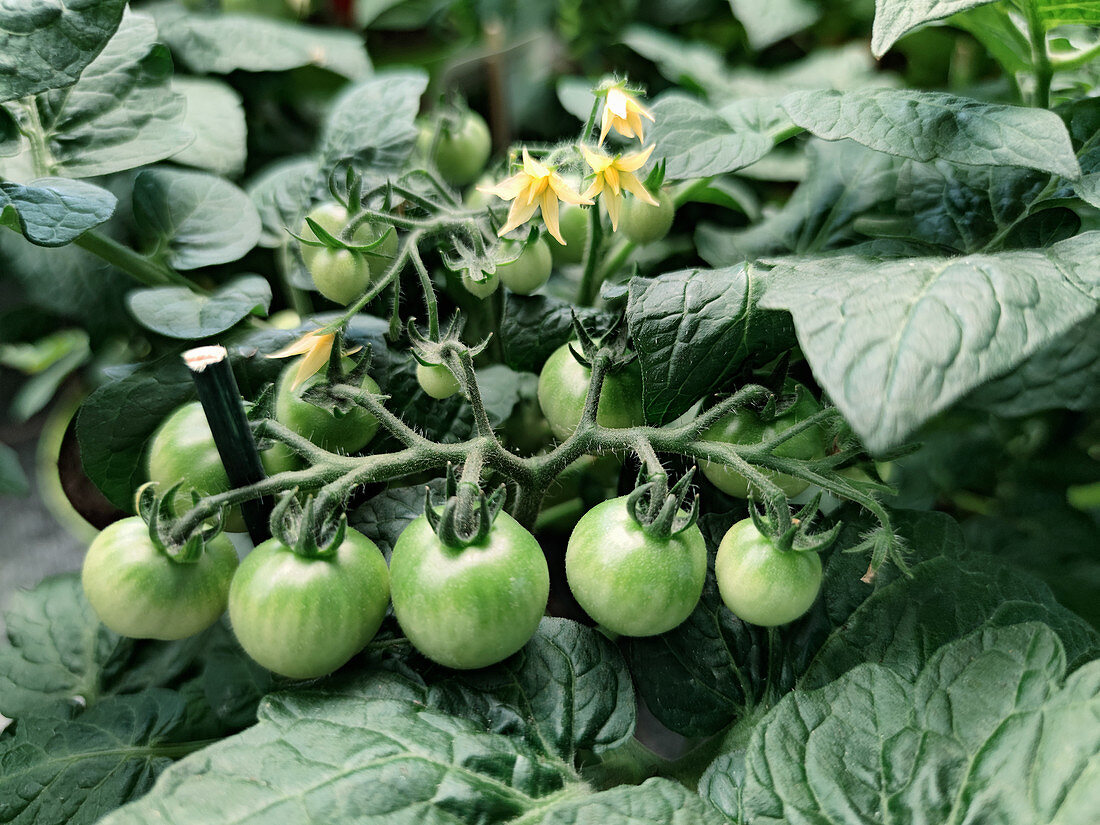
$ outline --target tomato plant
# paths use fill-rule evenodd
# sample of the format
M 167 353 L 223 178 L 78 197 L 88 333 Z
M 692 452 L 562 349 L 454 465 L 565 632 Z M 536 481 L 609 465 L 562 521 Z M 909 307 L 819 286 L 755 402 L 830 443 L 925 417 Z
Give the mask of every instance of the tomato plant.
M 426 517 L 415 518 L 399 535 L 390 562 L 391 582 L 394 612 L 404 632 L 417 650 L 438 663 L 457 669 L 481 668 L 499 661 L 518 651 L 533 635 L 545 610 L 549 587 L 549 576 L 543 552 L 534 537 L 507 513 L 500 513 L 482 540 L 462 547 L 448 546 L 436 536 Z
M 781 821 L 1095 823 L 1096 672 L 1100 657 L 1098 419 L 1100 20 L 1092 3 L 1016 2 L 521 2 L 0 2 L 0 522 L 11 537 L 0 580 L 0 818 L 33 825 L 337 821 L 760 823 Z M 244 563 L 233 581 L 256 600 L 215 621 L 214 587 L 161 592 L 225 559 L 224 514 Z M 71 541 L 35 518 L 45 510 L 92 548 L 85 587 L 73 570 L 33 585 L 35 576 L 75 566 Z M 186 638 L 133 640 L 110 631 L 191 633 L 198 608 L 209 628 Z M 385 616 L 383 557 L 393 559 L 394 616 Z
M 84 559 L 81 576 L 83 590 L 100 620 L 118 634 L 135 638 L 169 640 L 182 639 L 203 631 L 215 622 L 225 611 L 231 580 L 237 567 L 237 555 L 231 543 L 223 535 L 208 541 L 198 559 L 183 561 L 174 560 L 150 538 L 148 526 L 141 518 L 135 516 L 116 521 L 99 533 L 90 546 Z
M 543 412 L 555 436 L 563 440 L 571 435 L 580 421 L 591 375 L 590 368 L 579 362 L 567 344 L 563 344 L 550 355 L 540 372 L 538 386 L 538 399 Z M 633 364 L 607 376 L 604 380 L 596 416 L 597 423 L 604 427 L 619 428 L 635 426 L 644 422 L 641 394 L 641 376 L 637 365 Z
M 667 632 L 682 623 L 695 608 L 703 588 L 707 564 L 705 543 L 700 529 L 692 523 L 674 535 L 666 536 L 641 524 L 631 512 L 628 496 L 607 500 L 592 508 L 580 519 L 570 535 L 565 560 L 569 586 L 574 596 L 587 613 L 606 629 L 626 636 L 649 636 Z
M 308 557 L 294 550 L 278 538 L 270 538 L 251 551 L 233 577 L 228 593 L 229 614 L 234 634 L 246 652 L 261 665 L 284 676 L 301 679 L 320 677 L 341 667 L 373 639 L 382 623 L 389 601 L 389 571 L 377 545 L 357 531 L 348 529 L 339 545 L 327 554 Z
M 822 563 L 817 552 L 792 549 L 780 550 L 773 539 L 761 533 L 751 517 L 738 522 L 731 527 L 720 543 L 715 562 L 715 574 L 723 601 L 736 616 L 749 623 L 769 627 L 786 624 L 804 615 L 816 600 L 822 584 Z

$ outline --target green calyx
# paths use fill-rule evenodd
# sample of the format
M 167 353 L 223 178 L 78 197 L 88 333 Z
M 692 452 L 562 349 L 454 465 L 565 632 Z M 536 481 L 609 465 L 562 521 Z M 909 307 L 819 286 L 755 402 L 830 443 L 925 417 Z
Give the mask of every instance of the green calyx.
M 781 526 L 780 519 L 766 515 L 758 509 L 751 493 L 749 500 L 749 513 L 758 531 L 772 540 L 779 551 L 813 552 L 820 553 L 829 547 L 839 534 L 842 525 L 839 521 L 829 529 L 819 533 L 810 533 L 821 501 L 821 493 L 819 493 L 793 516 L 785 527 Z
M 481 543 L 487 538 L 494 521 L 503 508 L 505 497 L 505 485 L 501 485 L 488 495 L 477 485 L 470 481 L 457 482 L 452 465 L 448 465 L 444 489 L 445 501 L 439 511 L 432 505 L 430 488 L 425 490 L 425 516 L 442 544 L 457 549 Z
M 207 542 L 223 531 L 227 516 L 227 508 L 223 507 L 218 510 L 214 523 L 193 531 L 181 541 L 175 538 L 175 531 L 179 521 L 171 503 L 184 482 L 180 481 L 172 486 L 162 496 L 156 494 L 157 482 L 147 482 L 140 487 L 135 496 L 135 509 L 148 526 L 149 537 L 154 546 L 174 562 L 184 564 L 196 563 L 202 556 Z M 192 501 L 196 506 L 200 500 L 199 494 L 192 490 Z
M 572 317 L 572 325 L 580 346 L 580 353 L 570 343 L 569 352 L 578 363 L 590 370 L 600 353 L 607 355 L 607 373 L 619 372 L 637 359 L 637 353 L 629 350 L 629 333 L 625 320 L 625 314 L 620 314 L 608 332 L 602 336 L 597 337 L 587 330 L 573 310 Z
M 294 488 L 283 494 L 272 510 L 270 524 L 272 535 L 297 554 L 306 558 L 321 559 L 333 557 L 344 540 L 347 528 L 347 515 L 342 513 L 333 523 L 331 511 L 312 495 L 308 495 L 303 503 L 297 499 L 298 489 Z
M 698 500 L 693 498 L 685 513 L 685 501 L 696 469 L 692 467 L 670 490 L 667 485 L 667 476 L 662 474 L 654 476 L 652 480 L 639 484 L 627 498 L 627 511 L 646 534 L 656 539 L 666 540 L 694 526 L 697 522 L 699 511 Z

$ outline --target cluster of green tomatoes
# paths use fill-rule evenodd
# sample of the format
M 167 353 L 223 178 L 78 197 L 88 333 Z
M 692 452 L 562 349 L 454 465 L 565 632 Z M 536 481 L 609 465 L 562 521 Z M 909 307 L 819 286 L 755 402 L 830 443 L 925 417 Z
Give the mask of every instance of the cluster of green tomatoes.
M 341 528 L 339 542 L 305 551 L 278 537 L 262 542 L 241 561 L 224 532 L 208 540 L 202 553 L 185 559 L 166 550 L 138 515 L 108 526 L 91 544 L 83 569 L 84 592 L 104 623 L 119 634 L 140 638 L 177 639 L 201 632 L 228 610 L 231 627 L 245 651 L 263 667 L 292 678 L 315 678 L 339 668 L 375 638 L 390 605 L 407 640 L 426 657 L 451 668 L 480 668 L 518 652 L 535 631 L 548 603 L 549 579 L 547 562 L 535 536 L 502 510 L 471 541 L 449 543 L 440 538 L 426 514 L 411 521 L 395 543 L 388 566 L 376 543 L 352 528 Z M 565 558 L 567 581 L 578 603 L 606 632 L 644 637 L 667 632 L 689 617 L 701 596 L 707 569 L 707 550 L 693 514 L 682 509 L 685 484 L 678 495 L 619 496 L 594 506 L 573 527 Z M 720 544 L 714 565 L 719 590 L 729 609 L 746 622 L 768 626 L 788 623 L 806 612 L 817 597 L 823 572 L 817 553 L 783 549 L 750 518 L 733 525 Z M 153 437 L 148 452 L 148 477 L 165 490 L 184 482 L 174 509 L 187 509 L 191 489 L 213 495 L 230 487 L 201 406 L 195 401 L 171 413 Z M 323 371 L 292 390 L 293 363 L 275 384 L 275 418 L 328 451 L 352 453 L 365 448 L 379 427 L 376 417 L 358 407 L 340 417 L 302 398 L 308 388 L 325 379 Z M 551 431 L 565 440 L 579 423 L 592 371 L 564 345 L 548 359 L 539 377 L 538 397 Z M 703 437 L 728 443 L 756 443 L 814 413 L 819 407 L 803 386 L 793 385 L 795 402 L 767 423 L 751 410 L 740 411 L 716 423 Z M 605 377 L 596 421 L 612 429 L 641 425 L 640 376 L 635 361 Z M 824 454 L 824 435 L 811 427 L 778 448 L 788 457 L 813 458 Z M 747 481 L 726 465 L 703 462 L 702 471 L 713 484 L 733 495 L 748 495 Z M 269 473 L 297 466 L 298 457 L 279 444 L 262 454 Z M 805 483 L 774 473 L 771 478 L 791 496 L 801 491 Z M 241 529 L 240 515 L 230 512 L 226 529 Z M 375 394 L 379 386 L 366 375 L 359 386 Z

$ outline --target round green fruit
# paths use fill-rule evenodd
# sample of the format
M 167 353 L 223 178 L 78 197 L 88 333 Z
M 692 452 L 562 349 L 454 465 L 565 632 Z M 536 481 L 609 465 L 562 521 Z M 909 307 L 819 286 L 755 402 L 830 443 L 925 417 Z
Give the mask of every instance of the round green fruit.
M 445 365 L 426 365 L 417 363 L 416 372 L 418 382 L 424 392 L 431 397 L 437 399 L 445 399 L 457 393 L 461 388 L 460 383 Z
M 569 587 L 580 606 L 600 625 L 618 634 L 629 636 L 649 636 L 667 632 L 682 623 L 693 611 L 701 596 L 707 569 L 706 547 L 699 527 L 694 525 L 668 538 L 650 536 L 630 514 L 625 495 L 596 505 L 579 520 L 569 538 L 565 561 Z
M 675 216 L 675 210 L 671 193 L 663 189 L 658 195 L 658 206 L 653 206 L 634 197 L 628 198 L 623 205 L 619 223 L 619 227 L 630 240 L 639 245 L 644 245 L 656 242 L 664 238 L 670 230 Z
M 192 508 L 191 489 L 205 496 L 226 492 L 231 486 L 200 402 L 196 401 L 180 406 L 161 425 L 152 438 L 148 450 L 147 468 L 149 480 L 158 483 L 161 495 L 177 482 L 183 482 L 172 503 L 177 514 L 181 514 Z M 238 508 L 234 507 L 229 512 L 225 529 L 236 532 L 244 530 L 243 519 Z
M 562 238 L 566 241 L 566 245 L 562 245 L 555 239 L 551 237 L 547 240 L 554 262 L 560 265 L 580 263 L 583 259 L 588 233 L 589 216 L 587 211 L 581 207 L 570 204 L 566 204 L 561 207 L 559 214 L 559 227 Z
M 507 513 L 500 512 L 484 540 L 463 548 L 448 547 L 439 540 L 424 515 L 414 520 L 403 530 L 394 547 L 390 564 L 393 605 L 398 622 L 413 646 L 427 657 L 443 665 L 459 669 L 481 668 L 500 661 L 520 650 L 533 635 L 545 610 L 549 591 L 549 576 L 546 560 L 536 539 Z
M 563 440 L 572 434 L 580 420 L 591 377 L 591 369 L 577 361 L 568 344 L 564 344 L 551 354 L 540 373 L 537 394 L 542 411 L 556 437 Z M 610 428 L 624 428 L 644 424 L 641 390 L 641 370 L 636 360 L 620 370 L 605 376 L 596 417 L 598 425 Z
M 550 249 L 545 239 L 540 238 L 526 245 L 514 260 L 498 265 L 496 270 L 502 283 L 509 289 L 518 294 L 527 295 L 534 292 L 546 283 L 550 276 L 552 268 L 552 258 Z M 515 249 L 514 242 L 505 242 L 509 247 L 509 253 Z
M 196 561 L 176 562 L 152 542 L 147 524 L 140 517 L 134 516 L 113 523 L 98 534 L 89 547 L 82 569 L 82 585 L 89 602 L 102 622 L 113 631 L 123 636 L 163 640 L 182 639 L 200 632 L 212 625 L 224 613 L 231 580 L 238 565 L 236 552 L 228 538 L 220 534 L 206 542 L 204 550 Z
M 720 594 L 727 607 L 739 618 L 748 623 L 768 627 L 786 624 L 804 615 L 814 603 L 820 590 L 823 575 L 820 556 L 815 552 L 779 549 L 772 539 L 760 533 L 752 519 L 748 518 L 734 524 L 722 539 L 716 556 L 715 571 Z
M 327 366 L 292 390 L 298 362 L 294 362 L 281 372 L 275 391 L 275 416 L 278 421 L 324 449 L 333 452 L 351 453 L 362 449 L 374 437 L 379 425 L 378 419 L 362 408 L 357 406 L 342 414 L 312 404 L 303 397 L 310 388 L 326 380 Z M 360 388 L 374 394 L 380 393 L 380 387 L 369 375 L 365 375 L 360 383 Z M 344 368 L 350 370 L 354 363 L 349 359 L 343 359 Z
M 389 572 L 380 550 L 369 538 L 349 528 L 343 541 L 331 556 L 304 557 L 274 537 L 260 544 L 245 558 L 233 579 L 228 598 L 231 625 L 244 650 L 261 665 L 284 676 L 301 679 L 320 677 L 337 669 L 368 644 L 380 628 L 389 600 Z
M 797 393 L 795 403 L 777 418 L 766 422 L 753 410 L 741 410 L 721 420 L 704 432 L 702 439 L 736 445 L 751 445 L 770 440 L 785 430 L 819 411 L 821 407 L 804 386 L 791 383 L 786 391 Z M 825 455 L 825 435 L 819 427 L 812 427 L 777 446 L 774 452 L 776 456 L 809 460 L 821 458 Z M 705 476 L 717 487 L 732 496 L 747 498 L 749 485 L 747 479 L 727 465 L 718 462 L 702 461 L 701 467 Z M 762 470 L 789 497 L 796 496 L 808 487 L 808 482 L 785 474 Z
M 464 186 L 477 179 L 484 169 L 491 152 L 491 136 L 487 125 L 483 118 L 475 112 L 466 109 L 455 123 L 449 122 L 441 125 L 439 134 L 431 159 L 445 181 L 454 186 Z M 431 150 L 436 128 L 434 124 L 425 121 L 421 126 L 417 141 L 420 152 L 426 156 Z

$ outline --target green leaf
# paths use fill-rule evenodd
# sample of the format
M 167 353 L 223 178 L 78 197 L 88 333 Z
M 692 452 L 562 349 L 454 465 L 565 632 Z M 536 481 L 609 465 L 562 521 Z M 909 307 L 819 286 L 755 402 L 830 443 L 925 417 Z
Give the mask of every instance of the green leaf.
M 774 268 L 761 307 L 791 311 L 801 346 L 817 379 L 869 449 L 876 452 L 900 443 L 928 419 L 978 385 L 1003 374 L 1095 312 L 1100 286 L 1093 262 L 1100 251 L 1100 232 L 1088 232 L 1043 250 L 1022 251 L 948 259 L 926 258 L 880 261 L 845 255 L 785 263 Z
M 896 209 L 907 217 L 906 231 L 916 238 L 964 252 L 973 252 L 985 248 L 997 235 L 1014 229 L 1048 185 L 1049 176 L 1031 170 L 984 166 L 961 166 L 942 161 L 923 163 L 905 161 L 898 169 Z
M 564 109 L 575 117 L 582 123 L 586 123 L 595 100 L 592 90 L 594 84 L 587 80 L 575 77 L 564 77 L 558 80 L 556 87 L 558 99 Z
M 279 248 L 292 242 L 289 231 L 297 231 L 310 203 L 317 198 L 321 174 L 315 158 L 291 158 L 276 163 L 266 168 L 251 179 L 246 190 L 260 216 L 262 227 L 259 245 L 266 248 Z
M 259 216 L 251 200 L 242 190 L 220 177 L 200 172 L 159 168 L 140 171 L 134 182 L 133 203 L 135 221 L 145 241 L 174 268 L 188 270 L 237 260 L 257 245 L 261 230 Z
M 881 58 L 897 40 L 909 32 L 927 23 L 943 19 L 957 13 L 993 2 L 996 0 L 876 0 L 876 11 L 872 36 L 872 51 L 876 58 Z
M 0 443 L 0 495 L 21 496 L 27 496 L 30 490 L 29 482 L 20 464 L 18 455 L 14 449 L 6 444 Z
M 25 186 L 10 182 L 0 182 L 0 223 L 20 233 L 34 244 L 47 247 L 61 246 L 71 242 L 85 232 L 107 221 L 113 215 L 117 202 L 115 196 L 106 190 L 89 183 L 61 178 L 40 178 Z
M 629 640 L 623 648 L 641 698 L 662 723 L 687 736 L 713 735 L 789 688 L 822 686 L 864 662 L 883 662 L 900 673 L 917 674 L 937 647 L 984 626 L 998 626 L 1021 621 L 1042 621 L 1054 628 L 1068 648 L 1075 666 L 1100 653 L 1100 635 L 1079 617 L 1057 604 L 1046 585 L 994 559 L 965 549 L 958 526 L 944 514 L 894 511 L 895 526 L 907 545 L 912 578 L 889 565 L 880 570 L 874 587 L 860 581 L 867 566 L 866 556 L 842 552 L 858 543 L 865 524 L 851 520 L 827 560 L 821 598 L 806 616 L 778 630 L 773 645 L 766 630 L 741 623 L 721 602 L 711 569 L 699 606 L 683 625 L 659 637 Z M 699 519 L 711 556 L 735 516 L 711 515 Z
M 519 739 L 488 732 L 479 724 L 440 713 L 408 700 L 308 694 L 272 695 L 261 706 L 258 725 L 191 756 L 166 771 L 149 794 L 103 819 L 103 825 L 146 823 L 153 817 L 164 824 L 193 822 L 195 809 L 213 821 L 242 823 L 297 823 L 304 819 L 340 821 L 346 825 L 381 821 L 486 825 L 519 821 L 578 825 L 598 819 L 607 825 L 721 825 L 722 819 L 708 803 L 681 785 L 661 778 L 592 795 L 565 763 L 546 757 Z M 265 776 L 279 776 L 279 781 L 255 782 L 255 765 L 264 764 Z
M 891 76 L 878 71 L 864 44 L 854 43 L 838 48 L 819 48 L 801 60 L 772 69 L 760 69 L 753 67 L 730 67 L 718 50 L 708 44 L 677 38 L 662 31 L 632 24 L 623 33 L 622 42 L 642 56 L 654 62 L 663 76 L 677 85 L 704 93 L 715 105 L 750 98 L 775 98 L 798 89 L 845 88 L 891 85 Z
M 476 722 L 483 730 L 523 738 L 546 756 L 556 756 L 571 765 L 580 751 L 603 752 L 618 747 L 631 737 L 635 723 L 634 693 L 625 663 L 613 644 L 597 631 L 565 619 L 546 617 L 541 620 L 538 630 L 521 651 L 498 664 L 474 671 L 460 672 L 432 665 L 413 671 L 406 662 L 395 670 L 372 667 L 358 673 L 339 674 L 316 688 L 319 699 L 333 695 L 367 698 L 407 698 L 430 708 Z M 424 489 L 418 488 L 422 505 Z M 314 694 L 308 687 L 303 695 Z
M 11 401 L 8 412 L 15 421 L 24 422 L 45 408 L 54 397 L 62 383 L 77 369 L 91 358 L 88 335 L 82 329 L 60 331 L 39 342 L 53 351 L 54 357 L 48 364 L 43 364 L 39 369 L 27 370 L 32 376 L 19 389 Z M 11 363 L 9 359 L 0 354 L 0 361 Z M 8 348 L 0 345 L 0 353 Z
M 316 66 L 353 80 L 369 76 L 371 67 L 360 35 L 349 31 L 304 25 L 294 22 L 275 20 L 252 14 L 230 14 L 189 12 L 176 2 L 159 2 L 145 8 L 155 16 L 163 38 L 176 58 L 197 74 L 227 74 L 234 71 L 259 72 L 277 72 L 309 66 Z
M 370 173 L 386 174 L 398 171 L 411 153 L 418 132 L 414 122 L 419 110 L 419 100 L 427 87 L 428 75 L 419 68 L 381 72 L 348 88 L 335 102 L 323 129 L 320 146 L 321 166 L 330 171 L 340 160 L 355 159 Z
M 666 180 L 681 180 L 718 175 L 739 169 L 760 159 L 771 150 L 786 118 L 748 119 L 743 110 L 726 108 L 717 112 L 705 104 L 685 95 L 671 94 L 660 97 L 652 107 L 656 120 L 651 137 L 656 146 L 652 162 L 666 162 Z M 736 106 L 746 106 L 745 101 Z
M 178 693 L 156 688 L 136 696 L 112 697 L 81 713 L 75 706 L 29 715 L 18 720 L 13 734 L 0 736 L 0 822 L 16 825 L 92 825 L 106 812 L 145 793 L 181 748 L 171 744 L 183 721 L 184 707 Z
M 388 560 L 394 544 L 405 527 L 424 512 L 425 485 L 394 487 L 382 491 L 348 513 L 348 524 L 375 542 Z M 438 494 L 442 487 L 434 485 Z
M 208 296 L 198 294 L 185 287 L 160 287 L 133 291 L 127 297 L 127 304 L 134 317 L 146 328 L 165 336 L 186 340 L 205 338 L 227 330 L 249 315 L 266 316 L 271 300 L 271 288 L 266 278 L 258 275 L 242 275 L 233 279 Z
M 428 823 L 508 821 L 567 792 L 577 793 L 566 765 L 547 759 L 520 741 L 482 731 L 478 725 L 401 700 L 366 701 L 358 697 L 276 694 L 262 702 L 258 725 L 195 754 L 169 769 L 146 797 L 104 818 L 103 824 L 147 823 L 153 816 L 162 823 L 192 822 L 197 808 L 211 821 L 242 823 L 263 822 L 339 821 L 348 825 L 383 817 Z M 255 782 L 255 765 L 263 765 L 266 782 Z
M 506 364 L 515 370 L 523 372 L 539 372 L 549 355 L 563 344 L 573 339 L 572 318 L 573 312 L 592 333 L 597 335 L 605 333 L 615 320 L 610 313 L 593 309 L 574 307 L 568 302 L 547 296 L 520 296 L 510 292 L 506 297 L 504 314 L 501 325 L 501 336 Z
M 699 789 L 728 816 L 743 823 L 772 822 L 792 816 L 806 822 L 854 823 L 890 821 L 1045 823 L 1089 824 L 1100 801 L 1097 763 L 1100 752 L 1100 663 L 1091 663 L 1066 679 L 1065 652 L 1054 632 L 1040 624 L 1020 624 L 999 629 L 985 628 L 938 650 L 918 673 L 904 674 L 878 664 L 864 664 L 819 691 L 791 693 L 754 729 L 746 753 L 720 755 L 702 778 Z
M 722 387 L 751 358 L 754 363 L 765 363 L 794 336 L 783 314 L 757 310 L 756 301 L 764 290 L 759 271 L 748 272 L 743 264 L 714 270 L 688 270 L 666 273 L 655 279 L 634 278 L 630 281 L 627 320 L 642 367 L 644 407 L 647 421 L 660 425 L 678 418 L 699 400 Z
M 733 230 L 704 223 L 697 228 L 695 235 L 696 246 L 701 257 L 713 266 L 720 267 L 775 254 L 823 251 L 849 243 L 855 235 L 852 221 L 873 208 L 892 204 L 895 198 L 896 162 L 888 155 L 868 150 L 851 141 L 828 142 L 815 140 L 808 145 L 807 154 L 810 160 L 810 173 L 782 208 L 765 216 L 761 221 L 747 228 Z
M 1002 416 L 1019 417 L 1050 409 L 1084 410 L 1100 407 L 1100 315 L 1094 315 L 1043 347 L 1007 374 L 976 389 L 966 400 L 967 405 L 988 410 Z
M 20 287 L 27 304 L 50 311 L 61 318 L 77 320 L 96 339 L 113 338 L 134 328 L 124 308 L 124 295 L 133 285 L 132 278 L 73 244 L 57 248 L 43 249 L 10 232 L 5 231 L 0 234 L 0 260 L 4 261 L 6 272 Z
M 755 0 L 728 0 L 734 15 L 746 30 L 750 46 L 756 50 L 761 50 L 812 25 L 821 16 L 821 10 L 806 0 L 778 0 L 763 5 Z
M 40 95 L 33 104 L 38 123 L 31 127 L 40 136 L 41 146 L 33 152 L 24 140 L 23 156 L 10 162 L 16 168 L 31 161 L 40 174 L 79 178 L 111 174 L 168 158 L 185 148 L 194 138 L 184 126 L 185 99 L 170 90 L 172 64 L 167 49 L 157 42 L 157 30 L 151 18 L 127 11 L 116 33 L 96 59 L 83 71 L 78 82 L 69 88 Z M 8 162 L 0 162 L 0 174 L 4 174 Z
M 1076 180 L 1081 174 L 1065 125 L 1057 115 L 1046 110 L 986 103 L 944 93 L 907 90 L 864 89 L 845 92 L 827 91 L 795 92 L 783 98 L 782 105 L 797 125 L 827 140 L 852 139 L 874 150 L 922 161 L 937 159 L 971 165 L 1020 166 L 1047 171 Z
M 233 178 L 243 171 L 247 153 L 245 117 L 240 96 L 234 89 L 224 82 L 206 78 L 174 77 L 171 86 L 173 92 L 182 94 L 186 101 L 185 127 L 196 136 L 192 144 L 171 158 L 175 162 Z
M 192 663 L 204 644 L 202 635 L 178 642 L 137 641 L 120 637 L 101 624 L 85 598 L 77 573 L 45 579 L 31 591 L 16 591 L 4 616 L 10 646 L 0 647 L 0 713 L 17 720 L 60 702 L 89 707 L 108 695 L 133 692 L 168 684 Z
M 22 98 L 49 90 L 72 85 L 88 65 L 102 50 L 119 26 L 126 4 L 123 0 L 104 0 L 100 2 L 87 2 L 83 0 L 60 0 L 54 3 L 6 4 L 0 12 L 0 102 Z
M 500 427 L 511 415 L 517 404 L 526 399 L 530 400 L 536 398 L 537 386 L 537 376 L 530 372 L 518 372 L 503 364 L 494 364 L 478 370 L 477 375 L 483 403 L 490 422 L 494 427 Z

